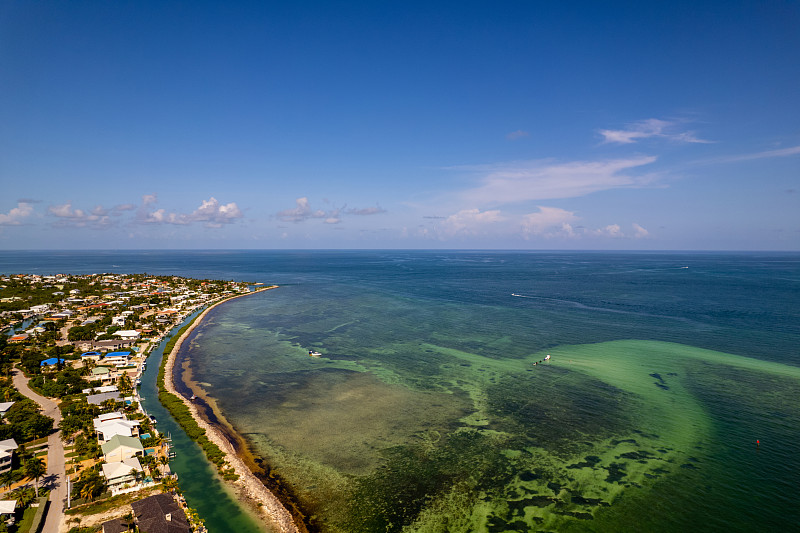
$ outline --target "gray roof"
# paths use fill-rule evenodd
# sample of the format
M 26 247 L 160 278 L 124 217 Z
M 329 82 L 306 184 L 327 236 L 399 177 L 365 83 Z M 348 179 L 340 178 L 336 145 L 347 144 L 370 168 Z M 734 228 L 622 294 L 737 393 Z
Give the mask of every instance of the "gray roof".
M 100 393 L 87 396 L 87 402 L 91 404 L 98 405 L 109 399 L 112 399 L 118 402 L 122 401 L 121 394 L 117 391 L 118 392 L 114 392 Z
M 188 521 L 184 512 L 171 495 L 165 494 L 159 494 L 130 503 L 138 525 L 141 531 L 148 533 L 182 533 L 191 531 Z M 165 519 L 168 514 L 171 520 Z
M 127 524 L 120 519 L 118 518 L 102 523 L 101 528 L 102 533 L 122 533 L 127 532 L 130 530 Z

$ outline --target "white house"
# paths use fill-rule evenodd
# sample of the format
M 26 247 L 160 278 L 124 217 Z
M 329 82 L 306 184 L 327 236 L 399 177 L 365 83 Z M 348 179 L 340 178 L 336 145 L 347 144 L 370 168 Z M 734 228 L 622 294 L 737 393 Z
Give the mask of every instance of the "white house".
M 117 386 L 113 385 L 103 386 L 92 388 L 82 390 L 83 394 L 96 394 L 114 392 L 118 391 Z
M 102 361 L 106 365 L 113 365 L 117 366 L 126 365 L 129 363 L 131 356 L 131 352 L 125 351 L 127 352 L 113 352 L 106 354 Z
M 139 426 L 140 422 L 135 420 L 119 420 L 118 419 L 99 423 L 95 425 L 95 430 L 99 444 L 103 444 L 109 441 L 116 435 L 131 437 L 138 437 L 139 433 Z
M 102 464 L 102 472 L 107 481 L 108 486 L 111 491 L 112 495 L 139 490 L 142 486 L 136 479 L 136 473 L 144 473 L 138 458 L 132 457 L 119 461 Z
M 15 402 L 11 401 L 13 402 L 4 402 L 0 403 L 0 417 L 5 416 L 8 411 Z
M 4 473 L 11 470 L 13 455 L 14 451 L 18 448 L 18 446 L 14 439 L 7 439 L 0 442 L 0 473 Z

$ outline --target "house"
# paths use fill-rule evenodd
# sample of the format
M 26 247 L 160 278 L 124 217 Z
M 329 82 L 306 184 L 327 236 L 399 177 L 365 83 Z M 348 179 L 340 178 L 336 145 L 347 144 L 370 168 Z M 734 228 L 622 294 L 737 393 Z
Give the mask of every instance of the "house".
M 136 523 L 141 531 L 145 531 L 149 533 L 178 533 L 191 532 L 191 528 L 184 512 L 172 496 L 165 494 L 159 494 L 131 503 Z
M 125 533 L 130 531 L 129 525 L 121 519 L 117 518 L 103 523 L 101 525 L 101 533 Z
M 99 361 L 100 356 L 101 356 L 100 352 L 94 351 L 88 351 L 81 354 L 81 360 L 88 360 Z
M 95 387 L 87 389 L 82 389 L 82 393 L 87 395 L 92 394 L 107 393 L 111 392 L 115 392 L 119 389 L 114 385 L 106 386 Z
M 91 380 L 100 380 L 102 384 L 109 385 L 116 383 L 116 376 L 112 374 L 108 367 L 96 367 L 91 370 Z
M 136 420 L 120 420 L 118 419 L 99 422 L 95 418 L 94 427 L 100 445 L 106 442 L 110 441 L 113 437 L 117 435 L 129 437 L 138 437 L 139 433 L 139 426 L 140 422 Z
M 8 342 L 15 342 L 13 343 L 19 342 L 23 342 L 25 341 L 30 337 L 26 334 L 19 334 L 17 335 L 11 336 L 8 340 Z
M 134 340 L 126 339 L 119 339 L 117 340 L 85 341 L 80 341 L 77 345 L 79 349 L 84 350 L 102 351 L 105 350 L 119 350 L 130 346 L 136 342 Z
M 139 478 L 143 475 L 143 470 L 137 458 L 133 457 L 120 461 L 102 464 L 102 473 L 113 496 L 125 492 L 130 492 L 130 489 L 137 490 L 141 487 L 136 473 L 140 473 Z
M 93 425 L 95 425 L 113 420 L 127 420 L 126 416 L 121 412 L 111 412 L 109 413 L 101 414 L 93 420 Z
M 19 447 L 13 438 L 0 441 L 0 474 L 10 471 L 12 466 L 13 456 L 14 451 Z
M 0 500 L 0 519 L 4 520 L 9 525 L 14 523 L 17 500 Z
M 101 449 L 105 459 L 108 462 L 122 461 L 128 458 L 144 455 L 144 449 L 139 438 L 120 435 L 114 435 L 109 441 L 101 445 Z
M 3 417 L 8 411 L 15 402 L 11 401 L 13 402 L 6 402 L 0 403 L 0 417 Z
M 112 400 L 116 402 L 121 402 L 122 398 L 119 392 L 115 390 L 110 392 L 102 392 L 100 393 L 87 395 L 87 403 L 94 405 L 100 405 L 104 402 L 108 400 Z M 106 387 L 100 387 L 103 388 L 108 388 Z M 117 387 L 112 387 L 115 389 Z
M 103 364 L 115 365 L 126 364 L 128 363 L 131 357 L 131 351 L 117 351 L 107 353 L 103 359 Z
M 121 330 L 114 333 L 114 335 L 119 337 L 124 340 L 134 340 L 140 338 L 140 333 L 135 330 Z
M 58 358 L 52 357 L 54 358 L 49 358 L 44 360 L 40 363 L 40 367 L 47 367 L 54 366 L 60 364 L 64 364 L 65 360 L 62 358 Z

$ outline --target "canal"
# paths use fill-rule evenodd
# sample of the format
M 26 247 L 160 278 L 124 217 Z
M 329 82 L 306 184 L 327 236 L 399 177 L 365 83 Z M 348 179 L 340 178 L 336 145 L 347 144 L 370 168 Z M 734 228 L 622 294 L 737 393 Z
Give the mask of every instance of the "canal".
M 147 367 L 142 376 L 140 391 L 142 403 L 148 414 L 157 418 L 157 428 L 160 433 L 172 436 L 172 450 L 176 455 L 170 462 L 170 469 L 178 475 L 178 483 L 189 506 L 196 509 L 210 533 L 262 533 L 269 530 L 264 524 L 259 524 L 253 516 L 244 510 L 216 473 L 216 468 L 206 458 L 200 447 L 190 439 L 159 401 L 156 381 L 165 346 L 170 337 L 195 317 L 201 311 L 197 311 L 172 330 L 151 353 L 147 360 Z

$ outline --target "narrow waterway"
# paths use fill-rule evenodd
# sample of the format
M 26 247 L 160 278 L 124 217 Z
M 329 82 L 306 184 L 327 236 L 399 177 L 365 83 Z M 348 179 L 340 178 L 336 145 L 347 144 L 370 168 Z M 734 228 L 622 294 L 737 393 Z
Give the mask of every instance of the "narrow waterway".
M 191 440 L 163 406 L 159 403 L 156 381 L 165 345 L 169 338 L 199 313 L 195 313 L 178 326 L 161 342 L 147 359 L 147 367 L 142 377 L 140 392 L 142 403 L 148 414 L 156 418 L 159 432 L 170 435 L 172 440 L 172 449 L 176 455 L 170 462 L 170 467 L 178 476 L 178 483 L 189 506 L 197 510 L 210 533 L 262 533 L 267 530 L 265 525 L 259 525 L 254 518 L 243 509 L 222 482 L 213 466 L 206 458 L 199 446 Z

